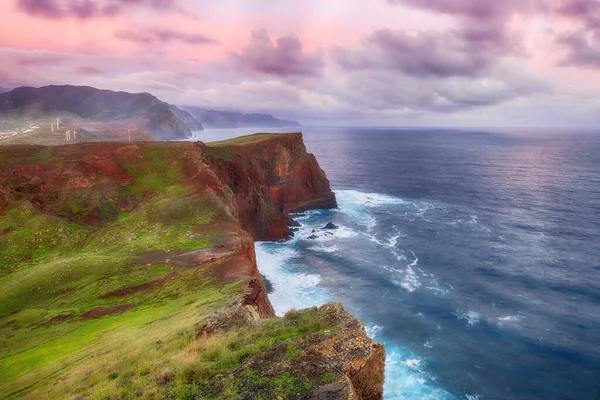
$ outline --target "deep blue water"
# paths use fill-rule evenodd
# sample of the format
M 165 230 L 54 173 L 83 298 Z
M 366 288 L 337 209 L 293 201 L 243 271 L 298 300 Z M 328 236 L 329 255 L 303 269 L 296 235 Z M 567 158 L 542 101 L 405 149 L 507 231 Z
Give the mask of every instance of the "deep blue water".
M 341 207 L 337 210 L 310 212 L 297 217 L 302 226 L 293 240 L 283 243 L 258 243 L 259 267 L 275 288 L 270 296 L 278 312 L 338 300 L 367 324 L 369 333 L 387 346 L 385 399 L 600 399 L 600 132 L 524 130 L 485 131 L 372 129 L 362 128 L 304 128 L 305 143 L 328 175 Z M 198 134 L 204 140 L 240 135 L 241 131 L 215 131 Z M 341 227 L 330 235 L 320 229 L 330 220 Z M 318 239 L 308 240 L 314 228 Z

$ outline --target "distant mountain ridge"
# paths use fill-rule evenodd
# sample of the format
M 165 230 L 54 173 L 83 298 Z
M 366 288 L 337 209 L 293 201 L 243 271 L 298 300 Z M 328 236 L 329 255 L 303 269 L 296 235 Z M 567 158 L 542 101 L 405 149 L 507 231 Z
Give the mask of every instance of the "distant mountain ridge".
M 281 119 L 276 118 L 269 114 L 247 114 L 238 112 L 213 110 L 194 106 L 179 106 L 190 114 L 206 128 L 239 128 L 246 127 L 253 128 L 276 127 L 301 127 L 300 122 Z
M 8 92 L 9 91 L 13 89 L 11 89 L 0 87 L 0 93 Z
M 170 104 L 164 102 L 149 93 L 131 93 L 97 89 L 89 86 L 52 85 L 39 88 L 22 87 L 0 94 L 0 129 L 5 128 L 10 129 L 26 123 L 47 123 L 59 116 L 65 123 L 76 124 L 91 129 L 103 130 L 118 129 L 146 129 L 156 138 L 167 140 L 188 138 L 193 130 L 203 130 L 203 126 L 188 113 Z

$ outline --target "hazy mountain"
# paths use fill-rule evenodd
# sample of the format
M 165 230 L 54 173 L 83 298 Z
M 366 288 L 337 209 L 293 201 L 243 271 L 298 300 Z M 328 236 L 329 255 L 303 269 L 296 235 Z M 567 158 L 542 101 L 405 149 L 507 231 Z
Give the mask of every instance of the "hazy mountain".
M 12 89 L 4 88 L 0 87 L 0 93 L 2 93 L 10 91 Z
M 48 86 L 39 88 L 27 87 L 20 87 L 8 92 L 0 94 L 0 128 L 16 128 L 33 123 L 38 124 L 51 121 L 58 117 L 65 123 L 81 126 L 88 130 L 141 129 L 147 130 L 154 136 L 160 139 L 180 139 L 190 136 L 192 130 L 200 130 L 204 128 L 190 114 L 158 99 L 149 93 L 130 93 L 96 89 L 92 87 L 63 85 L 64 86 Z
M 300 127 L 300 122 L 280 119 L 276 118 L 269 114 L 247 114 L 236 112 L 211 110 L 193 106 L 180 106 L 187 111 L 206 128 L 229 128 L 252 127 L 260 128 L 263 127 Z

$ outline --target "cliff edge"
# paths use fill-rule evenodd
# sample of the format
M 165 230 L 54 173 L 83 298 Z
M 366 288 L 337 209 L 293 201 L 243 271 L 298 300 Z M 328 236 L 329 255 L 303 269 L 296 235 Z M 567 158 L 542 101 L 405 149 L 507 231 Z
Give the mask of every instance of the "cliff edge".
M 5 289 L 0 295 L 0 398 L 66 398 L 71 399 L 130 398 L 225 399 L 278 398 L 380 399 L 382 395 L 384 349 L 365 334 L 364 327 L 337 303 L 276 318 L 257 267 L 253 240 L 281 239 L 289 235 L 290 211 L 336 206 L 329 182 L 313 156 L 307 153 L 300 134 L 250 136 L 206 145 L 200 142 L 85 143 L 67 146 L 7 146 L 0 148 L 0 278 Z

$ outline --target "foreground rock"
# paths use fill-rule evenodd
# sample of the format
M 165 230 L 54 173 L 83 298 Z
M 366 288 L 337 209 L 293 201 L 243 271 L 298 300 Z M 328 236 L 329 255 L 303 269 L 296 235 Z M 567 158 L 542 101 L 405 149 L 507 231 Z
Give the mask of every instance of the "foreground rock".
M 321 329 L 305 336 L 295 338 L 290 341 L 279 343 L 267 350 L 251 357 L 241 366 L 214 382 L 214 386 L 202 394 L 210 397 L 219 397 L 233 386 L 237 394 L 236 399 L 270 398 L 279 395 L 292 395 L 296 399 L 316 399 L 345 400 L 350 399 L 373 400 L 382 399 L 385 361 L 385 351 L 383 346 L 367 336 L 363 324 L 344 310 L 340 303 L 330 303 L 323 306 L 300 311 L 290 311 L 281 319 L 273 321 L 279 324 L 275 329 L 288 328 L 302 328 L 308 324 L 319 325 Z M 242 337 L 249 332 L 259 332 L 263 329 L 270 329 L 270 325 L 263 326 L 259 317 L 243 307 L 239 302 L 233 302 L 201 323 L 196 330 L 196 337 L 200 340 L 223 333 L 234 333 L 234 338 Z M 277 393 L 272 384 L 282 376 L 288 376 L 296 382 L 295 387 L 290 387 L 286 393 Z

